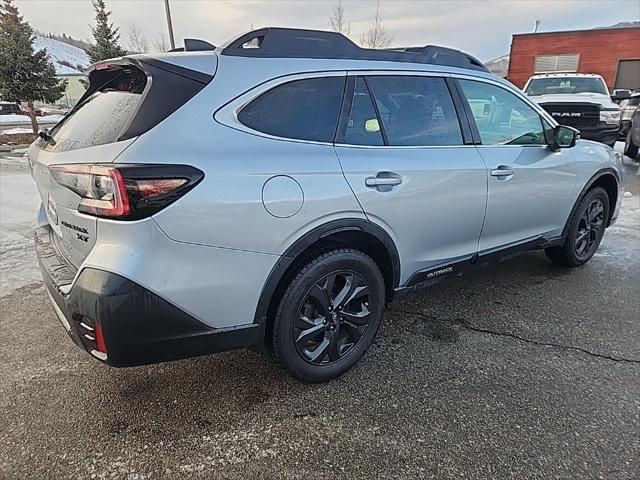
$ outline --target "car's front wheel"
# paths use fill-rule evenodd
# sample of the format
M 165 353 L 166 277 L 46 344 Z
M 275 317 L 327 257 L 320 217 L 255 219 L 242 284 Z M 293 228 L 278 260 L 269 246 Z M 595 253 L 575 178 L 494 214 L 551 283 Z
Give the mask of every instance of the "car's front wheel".
M 550 260 L 557 264 L 568 267 L 576 267 L 585 264 L 594 254 L 597 250 L 603 237 L 605 229 L 609 216 L 609 198 L 607 193 L 602 187 L 596 187 L 588 192 L 580 203 L 570 219 L 568 234 L 563 246 L 547 248 L 545 252 Z
M 272 339 L 272 353 L 275 359 L 297 378 L 307 382 L 320 382 L 329 380 L 344 373 L 358 361 L 371 345 L 379 327 L 385 303 L 385 287 L 383 277 L 376 263 L 364 253 L 351 249 L 337 249 L 319 255 L 304 266 L 290 283 L 280 302 L 274 321 Z

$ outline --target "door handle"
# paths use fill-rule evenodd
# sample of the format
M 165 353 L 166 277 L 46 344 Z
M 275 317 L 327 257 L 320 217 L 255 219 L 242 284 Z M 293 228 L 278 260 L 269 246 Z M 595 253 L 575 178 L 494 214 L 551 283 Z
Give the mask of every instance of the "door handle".
M 365 186 L 372 188 L 387 187 L 386 190 L 387 190 L 402 183 L 402 178 L 398 175 L 393 173 L 387 172 L 380 172 L 374 177 L 367 177 L 365 180 Z
M 498 167 L 497 168 L 490 171 L 490 175 L 496 177 L 509 177 L 514 175 L 515 174 L 515 170 L 507 166 L 502 165 Z

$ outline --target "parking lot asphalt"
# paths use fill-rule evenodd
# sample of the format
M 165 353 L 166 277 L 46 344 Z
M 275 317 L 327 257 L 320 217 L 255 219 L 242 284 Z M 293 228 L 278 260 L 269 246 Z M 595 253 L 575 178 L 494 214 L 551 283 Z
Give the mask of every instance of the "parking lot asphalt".
M 129 479 L 164 478 L 581 478 L 640 478 L 640 178 L 637 165 L 627 161 L 626 189 L 630 192 L 619 222 L 608 230 L 598 254 L 585 266 L 571 271 L 554 266 L 538 251 L 443 282 L 390 305 L 374 346 L 356 367 L 336 381 L 319 385 L 300 384 L 255 352 L 239 351 L 145 367 L 114 370 L 93 360 L 72 344 L 57 321 L 40 282 L 32 279 L 16 290 L 3 290 L 0 299 L 0 478 L 106 478 Z M 12 174 L 9 166 L 0 175 Z

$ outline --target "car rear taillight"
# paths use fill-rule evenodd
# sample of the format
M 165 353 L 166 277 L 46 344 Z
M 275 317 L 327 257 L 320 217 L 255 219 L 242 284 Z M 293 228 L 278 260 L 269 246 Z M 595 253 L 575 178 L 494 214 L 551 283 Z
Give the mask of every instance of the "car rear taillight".
M 150 216 L 172 203 L 190 190 L 204 177 L 204 173 L 193 167 L 182 165 L 120 165 L 116 166 L 76 164 L 70 165 L 57 165 L 49 167 L 53 178 L 58 184 L 71 190 L 81 197 L 78 206 L 79 212 L 99 217 L 123 220 L 136 220 Z

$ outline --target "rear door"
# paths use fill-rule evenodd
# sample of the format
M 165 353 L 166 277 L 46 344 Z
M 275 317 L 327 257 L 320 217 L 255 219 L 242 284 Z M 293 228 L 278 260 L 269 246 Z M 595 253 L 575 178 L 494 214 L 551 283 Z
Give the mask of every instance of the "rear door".
M 94 65 L 89 77 L 89 88 L 73 110 L 43 138 L 38 139 L 28 150 L 29 160 L 42 202 L 40 219 L 49 223 L 54 233 L 54 243 L 70 263 L 78 268 L 96 242 L 97 217 L 77 212 L 82 197 L 71 189 L 62 186 L 53 178 L 50 167 L 57 165 L 72 165 L 80 172 L 87 172 L 90 165 L 111 163 L 141 134 L 154 127 L 186 102 L 211 80 L 212 76 L 155 60 L 151 64 L 127 58 Z M 79 185 L 79 189 L 96 191 L 95 185 Z
M 469 107 L 479 135 L 481 144 L 477 147 L 488 168 L 488 201 L 485 221 L 479 246 L 479 252 L 501 248 L 528 241 L 534 241 L 542 236 L 549 238 L 560 234 L 569 215 L 575 197 L 576 167 L 571 149 L 552 150 L 548 147 L 544 131 L 546 122 L 532 106 L 514 93 L 496 84 L 478 80 L 460 79 L 459 84 Z
M 469 258 L 476 253 L 486 205 L 487 185 L 485 164 L 468 138 L 468 126 L 461 122 L 445 78 L 419 73 L 373 72 L 364 74 L 351 73 L 336 145 L 336 150 L 348 182 L 369 219 L 385 228 L 395 240 L 402 261 L 401 284 L 415 283 L 432 277 L 439 267 Z
M 129 124 L 141 101 L 146 82 L 146 75 L 133 67 L 127 67 L 127 71 L 111 69 L 112 81 L 105 81 L 106 71 L 101 73 L 102 88 L 96 88 L 88 93 L 78 106 L 50 131 L 51 137 L 47 140 L 40 138 L 27 151 L 32 170 L 42 202 L 42 209 L 54 233 L 54 243 L 72 265 L 77 268 L 95 245 L 97 217 L 79 213 L 78 208 L 81 198 L 77 193 L 58 184 L 51 175 L 50 167 L 54 165 L 110 163 L 134 140 L 117 141 Z

